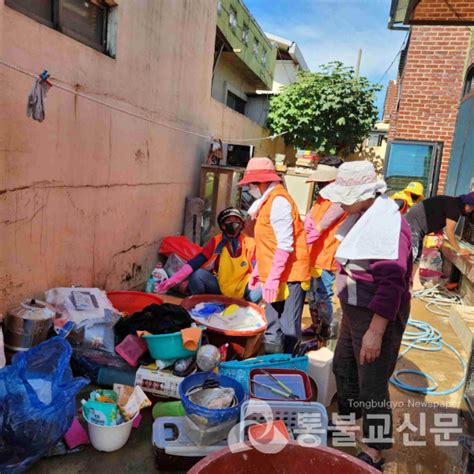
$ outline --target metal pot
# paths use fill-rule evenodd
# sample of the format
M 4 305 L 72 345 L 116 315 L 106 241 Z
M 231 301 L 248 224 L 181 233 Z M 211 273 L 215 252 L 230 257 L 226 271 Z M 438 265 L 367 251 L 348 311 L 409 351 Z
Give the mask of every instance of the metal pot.
M 5 347 L 14 351 L 25 351 L 37 345 L 45 340 L 52 325 L 52 321 L 55 315 L 55 311 L 53 307 L 44 302 L 33 299 L 31 300 L 26 300 L 11 309 L 6 313 L 3 325 Z

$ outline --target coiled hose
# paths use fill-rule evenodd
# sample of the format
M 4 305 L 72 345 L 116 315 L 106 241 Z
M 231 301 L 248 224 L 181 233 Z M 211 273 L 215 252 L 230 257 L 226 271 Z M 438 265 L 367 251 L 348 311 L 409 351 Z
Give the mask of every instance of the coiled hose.
M 439 386 L 434 377 L 419 370 L 409 369 L 396 370 L 390 380 L 391 383 L 398 388 L 411 392 L 433 395 L 438 396 L 448 395 L 457 391 L 464 385 L 467 364 L 459 352 L 454 347 L 443 340 L 441 332 L 425 321 L 410 319 L 406 325 L 417 329 L 414 331 L 410 331 L 406 330 L 402 339 L 402 345 L 407 347 L 400 353 L 398 358 L 402 357 L 412 349 L 433 352 L 441 351 L 444 346 L 451 350 L 457 357 L 461 363 L 463 368 L 463 377 L 455 386 L 447 390 L 437 391 Z M 404 374 L 416 374 L 428 380 L 432 384 L 427 387 L 414 386 L 400 380 L 400 376 Z

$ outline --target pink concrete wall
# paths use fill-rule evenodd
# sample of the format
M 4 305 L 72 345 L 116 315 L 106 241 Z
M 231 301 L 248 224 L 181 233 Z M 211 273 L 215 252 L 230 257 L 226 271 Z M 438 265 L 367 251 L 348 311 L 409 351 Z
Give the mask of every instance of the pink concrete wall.
M 116 289 L 135 287 L 146 279 L 156 260 L 158 242 L 163 236 L 181 232 L 185 196 L 198 193 L 199 168 L 209 147 L 207 140 L 161 127 L 90 102 L 54 88 L 49 93 L 46 105 L 46 121 L 38 124 L 25 116 L 26 100 L 34 80 L 0 65 L 0 311 L 24 297 L 37 296 L 50 287 L 72 285 L 94 286 Z M 64 83 L 99 99 L 176 126 L 206 134 L 231 137 L 260 136 L 268 131 L 210 98 L 216 14 L 215 0 L 147 0 L 119 2 L 117 59 L 112 59 L 3 5 L 0 0 L 0 58 L 32 71 L 47 69 Z M 283 149 L 282 140 L 261 143 L 256 152 L 268 154 Z

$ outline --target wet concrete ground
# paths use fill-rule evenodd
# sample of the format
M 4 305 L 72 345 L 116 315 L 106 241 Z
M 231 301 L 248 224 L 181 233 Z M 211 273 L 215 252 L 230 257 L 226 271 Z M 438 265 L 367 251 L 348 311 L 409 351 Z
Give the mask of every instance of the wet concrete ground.
M 408 394 L 391 386 L 390 391 L 394 408 L 393 412 L 395 428 L 403 425 L 404 417 L 409 416 L 411 423 L 419 430 L 415 433 L 408 430 L 394 433 L 395 447 L 385 454 L 386 463 L 384 472 L 392 474 L 451 474 L 460 472 L 462 449 L 458 446 L 437 446 L 433 429 L 440 426 L 435 426 L 435 414 L 458 414 L 462 394 L 461 390 L 452 395 L 442 396 Z M 139 430 L 133 430 L 129 443 L 119 451 L 112 453 L 101 453 L 88 446 L 80 453 L 56 458 L 44 459 L 33 466 L 29 472 L 41 474 L 63 474 L 124 473 L 136 474 L 157 472 L 154 466 L 154 455 L 152 447 L 152 422 L 151 411 L 147 410 Z M 440 386 L 440 390 L 448 389 L 456 384 L 462 376 L 462 367 L 456 357 L 446 349 L 440 352 L 425 352 L 412 350 L 398 362 L 397 369 L 405 368 L 418 369 L 428 373 L 436 379 Z M 414 300 L 412 310 L 412 317 L 429 323 L 441 331 L 445 340 L 466 356 L 449 323 L 448 319 L 434 314 L 426 310 L 423 303 Z M 416 376 L 408 375 L 403 380 L 416 385 L 427 385 L 424 381 Z M 403 438 L 404 434 L 412 441 L 426 442 L 426 446 L 404 446 Z M 426 419 L 426 436 L 420 436 L 420 416 L 423 412 Z M 459 417 L 459 426 L 465 432 L 463 419 Z M 305 312 L 304 327 L 309 321 L 309 315 Z M 333 412 L 336 408 L 334 401 L 328 411 Z M 452 434 L 450 439 L 456 441 L 458 434 Z M 345 448 L 346 452 L 355 453 L 355 449 Z

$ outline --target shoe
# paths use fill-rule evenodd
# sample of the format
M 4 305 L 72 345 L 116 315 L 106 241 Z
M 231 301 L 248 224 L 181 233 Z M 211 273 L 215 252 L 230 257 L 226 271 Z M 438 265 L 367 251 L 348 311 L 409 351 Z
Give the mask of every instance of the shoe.
M 357 456 L 358 459 L 379 470 L 380 471 L 382 471 L 382 468 L 385 462 L 386 461 L 382 458 L 377 462 L 374 461 L 370 455 L 364 452 L 360 452 Z

